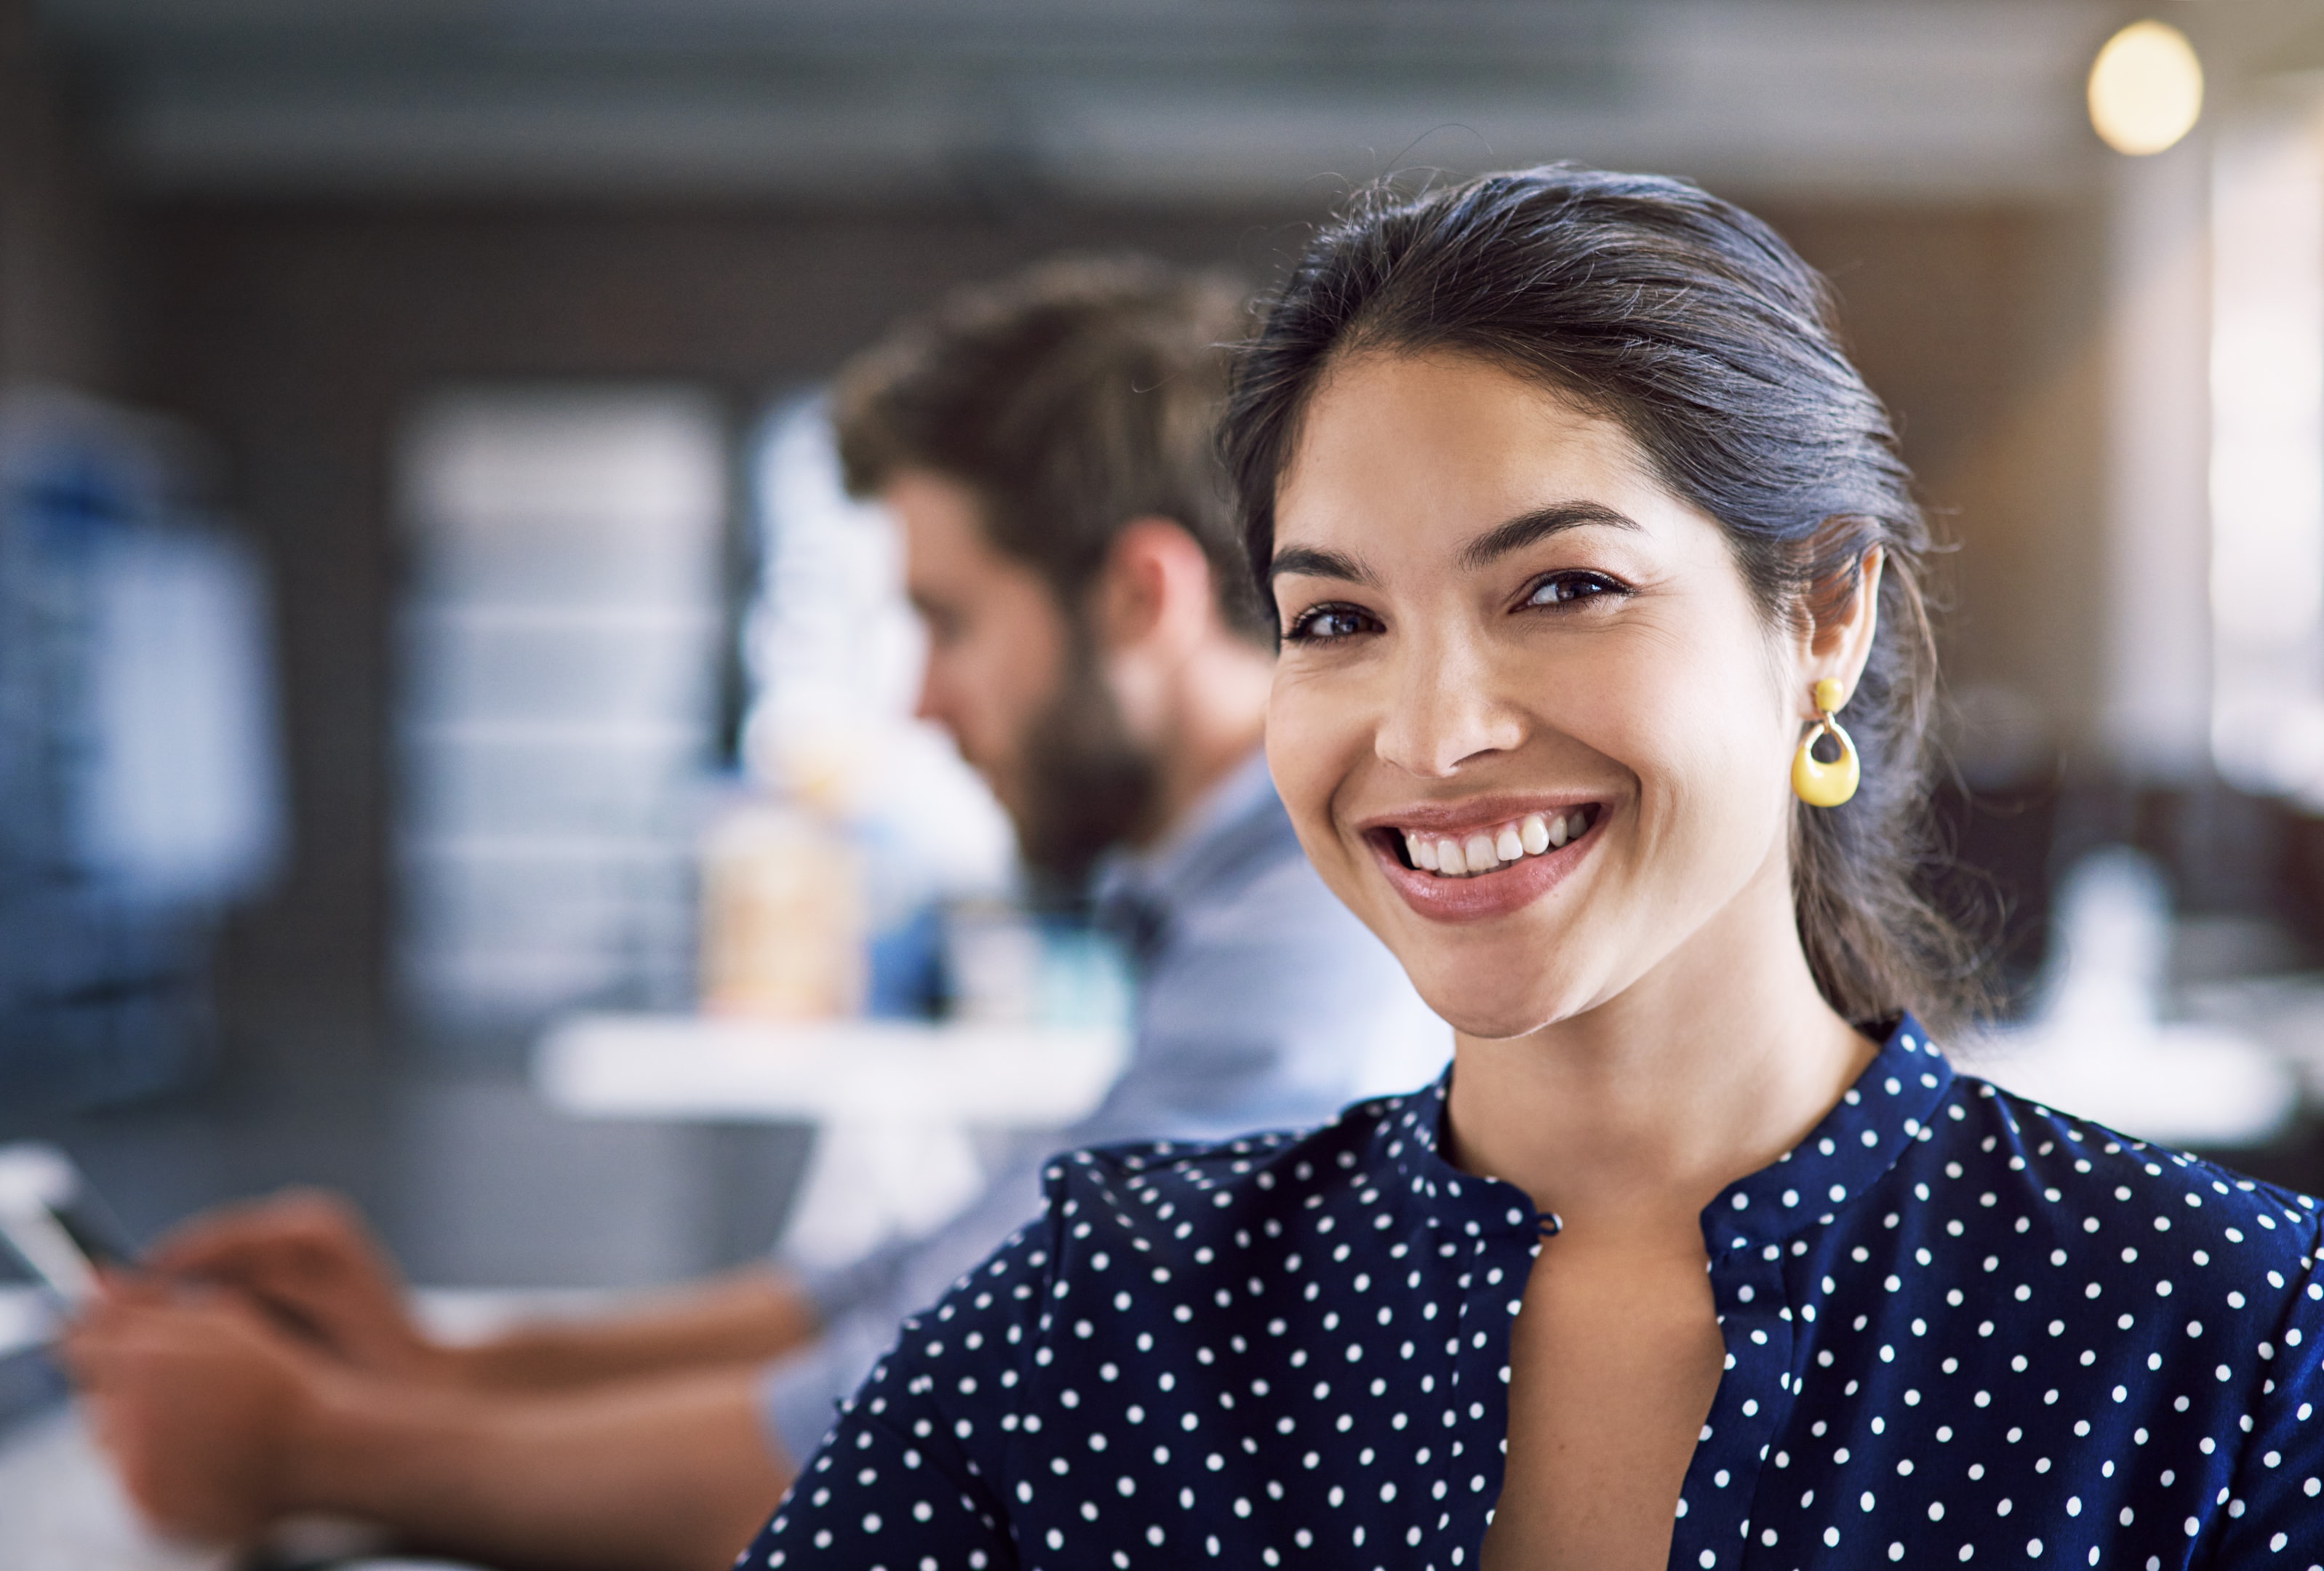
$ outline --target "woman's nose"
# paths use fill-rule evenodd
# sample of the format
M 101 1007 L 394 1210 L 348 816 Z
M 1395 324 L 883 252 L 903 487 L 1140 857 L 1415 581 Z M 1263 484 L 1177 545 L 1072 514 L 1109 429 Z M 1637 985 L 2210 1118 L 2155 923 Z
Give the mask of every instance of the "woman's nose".
M 1463 641 L 1443 640 L 1409 647 L 1396 665 L 1377 730 L 1376 750 L 1381 759 L 1418 776 L 1435 778 L 1452 776 L 1471 758 L 1517 748 L 1525 732 L 1522 708 L 1507 698 L 1490 661 Z

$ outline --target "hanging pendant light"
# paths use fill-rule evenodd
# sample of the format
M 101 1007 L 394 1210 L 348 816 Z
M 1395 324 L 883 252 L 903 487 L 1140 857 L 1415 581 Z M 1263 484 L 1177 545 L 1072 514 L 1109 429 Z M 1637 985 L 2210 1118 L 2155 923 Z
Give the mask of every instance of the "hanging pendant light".
M 2194 126 L 2200 114 L 2204 87 L 2201 62 L 2184 33 L 2160 20 L 2143 20 L 2122 28 L 2098 51 L 2087 82 L 2089 107 L 2094 129 L 2111 148 L 2131 156 L 2158 153 L 2175 144 Z

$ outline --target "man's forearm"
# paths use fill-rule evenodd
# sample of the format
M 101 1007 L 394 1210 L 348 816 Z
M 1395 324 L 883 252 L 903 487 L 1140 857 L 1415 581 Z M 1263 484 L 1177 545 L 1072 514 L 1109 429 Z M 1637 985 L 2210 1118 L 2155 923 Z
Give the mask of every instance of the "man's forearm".
M 743 1547 L 779 1498 L 791 1468 L 760 1420 L 756 1370 L 738 1364 L 557 1394 L 422 1390 L 353 1377 L 319 1389 L 288 1438 L 281 1489 L 285 1510 L 346 1514 L 379 1522 L 423 1548 L 514 1566 L 551 1566 L 572 1571 L 721 1571 Z
M 522 1327 L 475 1346 L 450 1351 L 450 1361 L 460 1383 L 484 1390 L 552 1392 L 711 1366 L 769 1361 L 811 1340 L 818 1329 L 814 1305 L 788 1277 L 764 1268 L 742 1272 L 693 1287 L 663 1303 L 613 1316 L 565 1323 L 549 1322 Z

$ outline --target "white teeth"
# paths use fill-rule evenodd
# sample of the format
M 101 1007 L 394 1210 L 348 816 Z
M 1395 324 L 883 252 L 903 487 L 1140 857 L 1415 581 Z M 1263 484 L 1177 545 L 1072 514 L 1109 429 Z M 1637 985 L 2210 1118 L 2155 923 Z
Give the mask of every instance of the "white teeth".
M 1588 830 L 1590 808 L 1583 807 L 1568 813 L 1536 813 L 1457 839 L 1434 837 L 1408 831 L 1405 835 L 1406 852 L 1414 867 L 1446 877 L 1460 877 L 1487 872 L 1567 844 Z

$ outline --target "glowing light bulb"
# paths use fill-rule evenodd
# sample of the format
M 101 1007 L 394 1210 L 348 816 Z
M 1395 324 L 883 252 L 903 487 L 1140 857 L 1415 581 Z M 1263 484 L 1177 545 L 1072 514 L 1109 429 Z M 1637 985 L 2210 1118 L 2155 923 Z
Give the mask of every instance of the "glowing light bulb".
M 2179 142 L 2199 119 L 2204 94 L 2201 63 L 2185 35 L 2166 23 L 2146 19 L 2124 27 L 2103 46 L 2093 63 L 2088 83 L 2089 107 L 2094 129 L 2109 146 L 2126 154 L 2144 155 L 2161 152 Z

